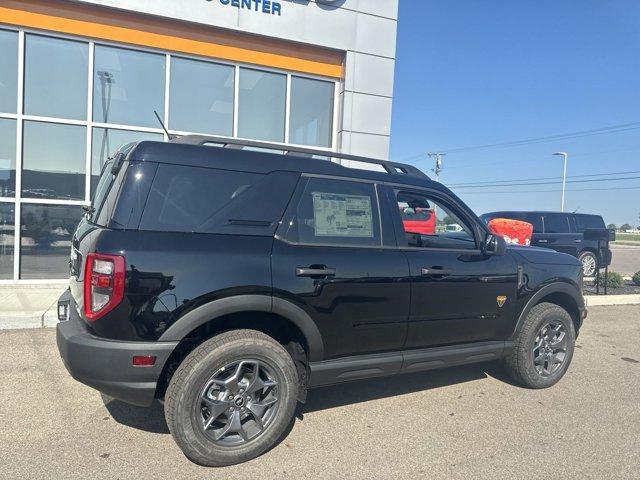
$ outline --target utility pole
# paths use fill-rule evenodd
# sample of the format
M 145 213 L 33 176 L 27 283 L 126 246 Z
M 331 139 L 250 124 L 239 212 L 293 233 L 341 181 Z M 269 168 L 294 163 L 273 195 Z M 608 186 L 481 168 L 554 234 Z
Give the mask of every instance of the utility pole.
M 443 167 L 442 166 L 442 157 L 447 154 L 446 153 L 438 152 L 430 152 L 427 154 L 429 158 L 434 159 L 435 163 L 434 168 L 431 170 L 435 173 L 436 181 L 439 181 L 439 177 Z

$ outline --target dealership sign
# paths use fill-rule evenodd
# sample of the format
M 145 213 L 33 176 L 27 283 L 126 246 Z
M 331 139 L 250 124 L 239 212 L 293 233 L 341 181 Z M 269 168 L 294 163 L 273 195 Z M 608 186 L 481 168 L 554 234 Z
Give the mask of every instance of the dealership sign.
M 272 0 L 205 0 L 209 2 L 217 1 L 223 5 L 240 9 L 253 11 L 269 15 L 275 15 L 282 16 L 282 6 L 281 2 Z M 328 5 L 341 3 L 340 0 L 315 0 L 319 3 L 327 4 Z M 284 0 L 286 1 L 300 3 L 299 0 Z M 311 3 L 309 0 L 307 3 Z

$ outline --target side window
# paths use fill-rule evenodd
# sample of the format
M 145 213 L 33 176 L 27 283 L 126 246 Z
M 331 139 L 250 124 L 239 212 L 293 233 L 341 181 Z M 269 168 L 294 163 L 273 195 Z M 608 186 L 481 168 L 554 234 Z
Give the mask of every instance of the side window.
M 544 214 L 544 227 L 545 233 L 570 233 L 570 228 L 568 220 L 568 216 L 564 214 Z
M 527 222 L 533 224 L 533 233 L 543 233 L 543 226 L 542 217 L 540 214 L 532 213 L 524 213 L 522 219 Z
M 381 246 L 380 224 L 376 191 L 373 184 L 330 179 L 310 178 L 295 209 L 287 231 L 285 235 L 288 240 L 296 243 L 349 246 Z
M 188 232 L 199 231 L 204 223 L 213 215 L 248 190 L 265 175 L 217 169 L 160 164 L 157 170 L 140 224 L 140 229 L 145 230 Z
M 465 249 L 473 250 L 477 247 L 473 230 L 453 208 L 441 201 L 420 193 L 396 190 L 396 199 L 408 246 L 420 248 Z
M 606 228 L 602 217 L 596 215 L 580 214 L 576 214 L 575 219 L 578 232 L 583 233 L 587 229 L 602 229 Z

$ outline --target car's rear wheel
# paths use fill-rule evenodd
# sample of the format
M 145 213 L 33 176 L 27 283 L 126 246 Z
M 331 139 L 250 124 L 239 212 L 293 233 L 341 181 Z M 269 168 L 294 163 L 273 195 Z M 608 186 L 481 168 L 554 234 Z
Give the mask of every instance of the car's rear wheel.
M 579 255 L 579 259 L 582 263 L 583 275 L 585 277 L 592 277 L 596 274 L 598 267 L 598 260 L 596 256 L 593 252 L 588 251 L 584 251 Z
M 571 362 L 574 350 L 575 338 L 575 329 L 573 321 L 568 312 L 556 304 L 546 303 L 540 303 L 532 308 L 525 319 L 521 329 L 515 340 L 513 349 L 509 353 L 505 360 L 508 371 L 515 380 L 529 388 L 546 388 L 555 384 L 564 376 Z
M 203 343 L 187 356 L 171 379 L 165 397 L 165 414 L 168 426 L 175 440 L 187 457 L 199 464 L 209 466 L 222 466 L 244 462 L 261 454 L 276 444 L 293 418 L 297 400 L 298 379 L 295 365 L 289 353 L 276 341 L 264 334 L 250 330 L 238 330 L 221 334 Z

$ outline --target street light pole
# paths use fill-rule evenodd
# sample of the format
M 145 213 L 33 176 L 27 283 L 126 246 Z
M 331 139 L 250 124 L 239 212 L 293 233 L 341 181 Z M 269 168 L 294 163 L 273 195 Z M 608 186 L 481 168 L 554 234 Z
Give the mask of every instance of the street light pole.
M 567 162 L 568 154 L 565 152 L 555 152 L 557 153 L 553 153 L 553 155 L 563 156 L 564 163 L 563 172 L 562 196 L 561 205 L 561 211 L 564 212 L 565 200 L 566 179 L 567 169 Z

